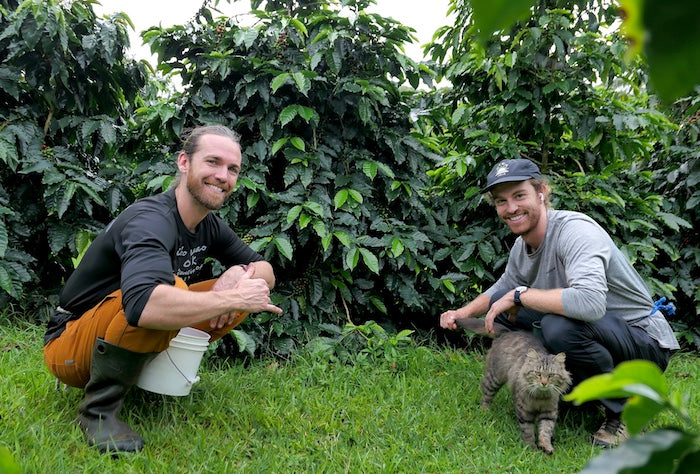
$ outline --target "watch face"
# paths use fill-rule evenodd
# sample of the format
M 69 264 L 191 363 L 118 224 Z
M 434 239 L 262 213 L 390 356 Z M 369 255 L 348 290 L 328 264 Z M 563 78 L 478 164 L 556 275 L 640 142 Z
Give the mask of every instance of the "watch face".
M 525 286 L 519 286 L 514 289 L 517 291 L 522 292 L 527 290 L 529 288 Z

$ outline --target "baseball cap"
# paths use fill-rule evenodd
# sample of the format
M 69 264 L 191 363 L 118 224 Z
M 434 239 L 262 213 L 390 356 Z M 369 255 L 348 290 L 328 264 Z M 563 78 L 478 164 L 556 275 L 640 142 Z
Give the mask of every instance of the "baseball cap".
M 524 181 L 533 178 L 539 179 L 542 176 L 537 165 L 528 159 L 506 159 L 496 164 L 487 176 L 487 185 L 481 192 L 487 192 L 495 185 L 508 182 Z

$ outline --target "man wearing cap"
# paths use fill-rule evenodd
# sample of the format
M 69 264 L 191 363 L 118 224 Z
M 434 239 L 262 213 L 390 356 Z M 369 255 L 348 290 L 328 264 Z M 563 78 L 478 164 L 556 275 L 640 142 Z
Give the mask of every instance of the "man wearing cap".
M 576 212 L 550 209 L 550 188 L 536 164 L 526 158 L 500 161 L 488 175 L 485 191 L 493 202 L 498 216 L 518 237 L 512 247 L 504 273 L 495 284 L 462 308 L 441 313 L 440 324 L 442 328 L 457 329 L 456 320 L 484 315 L 486 329 L 492 333 L 494 321 L 511 329 L 532 330 L 534 321 L 540 323 L 543 342 L 552 353 L 565 352 L 568 369 L 577 383 L 594 375 L 611 372 L 617 364 L 627 360 L 642 359 L 651 361 L 665 371 L 671 352 L 679 348 L 675 335 L 661 312 L 656 309 L 647 286 L 604 229 L 587 215 Z M 601 401 L 605 409 L 606 418 L 601 427 L 592 437 L 595 444 L 608 447 L 615 446 L 629 437 L 620 417 L 625 399 L 607 399 Z

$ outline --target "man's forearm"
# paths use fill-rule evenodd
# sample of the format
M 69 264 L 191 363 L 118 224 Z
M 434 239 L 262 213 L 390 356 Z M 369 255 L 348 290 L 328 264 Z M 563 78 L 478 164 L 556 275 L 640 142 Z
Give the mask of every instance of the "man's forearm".
M 229 295 L 229 291 L 192 291 L 168 285 L 158 285 L 153 291 L 142 312 L 139 322 L 139 327 L 163 330 L 171 330 L 194 325 L 211 319 L 221 314 L 235 310 L 233 299 Z
M 480 316 L 486 313 L 488 309 L 490 301 L 490 297 L 486 294 L 482 294 L 478 296 L 468 304 L 461 308 L 457 310 L 459 317 L 458 319 L 470 317 L 475 317 Z
M 520 299 L 523 306 L 536 311 L 549 314 L 565 315 L 562 300 L 562 288 L 546 290 L 534 288 L 530 288 L 525 292 L 520 294 Z M 513 300 L 513 291 L 507 294 Z

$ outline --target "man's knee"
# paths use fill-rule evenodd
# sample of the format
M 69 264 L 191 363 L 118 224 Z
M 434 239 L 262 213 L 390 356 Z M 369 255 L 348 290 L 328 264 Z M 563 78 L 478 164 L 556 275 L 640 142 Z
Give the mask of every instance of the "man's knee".
M 544 316 L 540 322 L 543 341 L 546 347 L 553 353 L 568 352 L 582 341 L 582 332 L 581 323 L 562 316 L 549 314 Z

